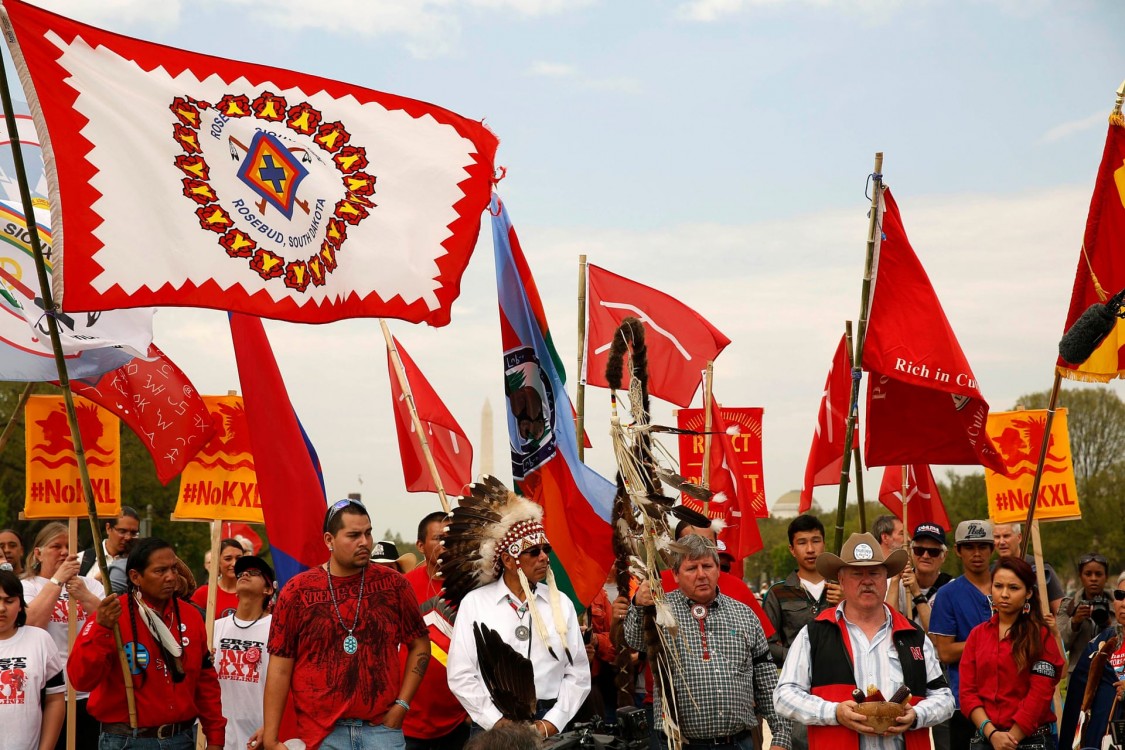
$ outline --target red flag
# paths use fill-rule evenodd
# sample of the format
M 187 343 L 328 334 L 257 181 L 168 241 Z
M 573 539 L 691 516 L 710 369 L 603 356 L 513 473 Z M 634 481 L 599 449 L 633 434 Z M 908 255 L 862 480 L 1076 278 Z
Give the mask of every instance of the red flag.
M 121 367 L 105 373 L 93 380 L 70 380 L 73 392 L 95 402 L 116 415 L 134 431 L 151 454 L 159 480 L 164 485 L 181 473 L 184 467 L 211 438 L 215 430 L 203 399 L 184 373 L 154 344 L 149 344 L 148 360 L 134 358 Z
M 279 586 L 302 570 L 322 564 L 327 555 L 321 531 L 327 507 L 318 458 L 292 406 L 261 320 L 252 316 L 232 312 L 230 319 L 232 337 L 254 457 L 263 514 Z
M 711 501 L 712 505 L 718 502 L 729 504 L 726 516 L 727 526 L 720 535 L 735 559 L 740 560 L 763 549 L 763 542 L 757 524 L 755 506 L 755 495 L 760 496 L 760 505 L 764 506 L 764 482 L 759 484 L 757 488 L 751 488 L 743 475 L 740 462 L 717 400 L 712 398 L 712 431 L 720 434 L 712 435 L 711 452 L 709 458 L 709 486 L 716 494 Z
M 427 103 L 301 73 L 167 47 L 96 29 L 15 0 L 4 3 L 6 37 L 40 136 L 50 195 L 57 201 L 53 219 L 55 289 L 66 310 L 108 310 L 159 305 L 209 307 L 304 322 L 326 322 L 348 317 L 394 317 L 441 326 L 447 324 L 489 200 L 497 138 L 481 123 Z
M 1125 229 L 1125 123 L 1118 114 L 1109 126 L 1104 150 L 1090 204 L 1083 242 L 1064 331 L 1069 330 L 1079 316 L 1093 303 L 1106 303 L 1107 297 L 1125 288 L 1125 253 L 1121 252 Z M 1107 382 L 1113 378 L 1125 376 L 1125 322 L 1117 318 L 1114 328 L 1082 365 L 1069 364 L 1060 358 L 1057 363 L 1058 371 L 1065 377 L 1077 380 Z
M 926 274 L 909 243 L 897 207 L 889 190 L 883 191 L 882 236 L 876 247 L 866 337 L 862 354 L 862 367 L 871 373 L 868 389 L 865 460 L 868 466 L 921 463 L 934 464 L 980 464 L 1004 474 L 1004 463 L 985 431 L 988 406 Z
M 466 435 L 435 391 L 398 341 L 394 339 L 404 372 L 444 490 L 453 494 L 460 494 L 464 486 L 471 482 L 472 470 L 472 447 Z M 395 421 L 407 492 L 438 492 L 415 433 L 407 399 L 401 387 L 388 349 L 388 362 Z
M 817 425 L 809 455 L 798 509 L 801 514 L 809 511 L 812 504 L 813 486 L 839 484 L 840 480 L 845 443 L 846 420 L 850 402 L 851 381 L 846 336 L 842 335 L 827 376 L 819 412 Z
M 651 395 L 687 408 L 700 384 L 707 361 L 714 360 L 731 341 L 696 312 L 671 296 L 588 263 L 587 270 L 586 338 L 583 377 L 588 385 L 606 387 L 605 368 L 614 333 L 622 320 L 631 316 L 640 319 L 645 326 L 650 362 L 659 364 L 651 368 L 648 389 Z
M 224 538 L 233 538 L 241 541 L 245 540 L 250 542 L 253 550 L 252 554 L 257 555 L 260 553 L 262 546 L 262 541 L 260 537 L 250 525 L 244 522 L 223 522 L 222 527 L 222 534 Z
M 932 523 L 940 526 L 947 531 L 951 530 L 951 525 L 929 465 L 923 464 L 907 465 L 907 517 L 910 527 L 907 531 L 910 535 L 919 523 Z M 903 520 L 903 490 L 902 465 L 889 465 L 885 468 L 879 494 L 879 501 L 898 518 Z

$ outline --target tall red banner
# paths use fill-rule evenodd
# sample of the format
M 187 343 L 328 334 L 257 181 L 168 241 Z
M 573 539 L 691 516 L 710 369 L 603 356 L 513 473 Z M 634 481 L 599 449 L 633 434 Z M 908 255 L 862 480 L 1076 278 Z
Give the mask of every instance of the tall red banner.
M 739 433 L 730 437 L 738 457 L 742 478 L 750 489 L 755 518 L 768 518 L 764 484 L 762 453 L 762 425 L 763 409 L 759 407 L 747 407 L 743 408 L 723 407 L 719 411 L 729 427 L 738 425 Z M 680 435 L 679 440 L 680 473 L 690 482 L 697 483 L 701 482 L 704 445 L 704 435 Z M 677 410 L 678 425 L 681 429 L 704 431 L 704 410 L 697 408 Z M 712 450 L 719 450 L 718 435 L 713 437 Z M 712 514 L 721 509 L 712 504 Z

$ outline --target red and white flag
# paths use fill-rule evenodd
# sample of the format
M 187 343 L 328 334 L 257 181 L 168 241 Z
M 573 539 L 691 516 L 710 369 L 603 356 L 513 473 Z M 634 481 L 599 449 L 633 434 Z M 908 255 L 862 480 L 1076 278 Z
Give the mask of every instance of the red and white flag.
M 52 195 L 56 286 L 66 311 L 173 305 L 216 308 L 316 324 L 348 317 L 386 316 L 444 326 L 478 236 L 482 211 L 488 206 L 497 138 L 480 123 L 426 103 L 300 73 L 195 53 L 132 39 L 78 23 L 16 0 L 4 2 L 6 37 L 40 136 Z
M 711 412 L 712 420 L 711 431 L 719 434 L 712 435 L 710 456 L 706 457 L 709 463 L 709 488 L 717 494 L 711 500 L 712 505 L 718 502 L 725 504 L 727 526 L 720 535 L 735 559 L 740 560 L 764 548 L 757 522 L 757 514 L 755 510 L 755 495 L 759 495 L 759 504 L 764 507 L 764 483 L 759 480 L 758 493 L 754 493 L 743 475 L 742 467 L 717 400 L 712 397 Z
M 818 416 L 818 421 L 808 459 L 798 509 L 801 514 L 811 510 L 813 486 L 839 484 L 842 470 L 847 416 L 850 403 L 851 381 L 846 335 L 842 335 L 840 342 L 834 355 L 826 381 Z
M 957 464 L 980 464 L 1004 474 L 1005 465 L 985 430 L 989 408 L 926 274 L 909 243 L 897 207 L 889 190 L 883 192 L 882 228 L 873 263 L 868 322 L 862 356 L 863 368 L 871 373 L 868 386 L 865 457 L 868 467 L 922 463 L 934 465 Z
M 907 517 L 910 527 L 907 531 L 910 535 L 919 523 L 930 523 L 938 525 L 947 531 L 951 530 L 951 524 L 929 465 L 924 464 L 906 465 L 907 473 L 906 483 Z M 903 465 L 890 465 L 885 468 L 879 492 L 879 501 L 900 520 L 904 519 L 903 500 Z
M 582 377 L 589 386 L 608 387 L 605 370 L 614 334 L 621 321 L 630 316 L 638 318 L 645 326 L 649 361 L 660 365 L 651 367 L 648 394 L 687 408 L 700 384 L 707 361 L 715 359 L 731 341 L 696 312 L 672 296 L 600 268 L 592 264 L 587 264 L 586 335 Z
M 72 392 L 94 402 L 113 413 L 129 426 L 140 439 L 153 458 L 158 479 L 164 484 L 180 474 L 186 465 L 211 438 L 215 431 L 210 414 L 201 396 L 181 369 L 155 345 L 150 344 L 147 359 L 135 358 L 118 368 L 93 379 L 70 379 Z
M 465 433 L 427 380 L 398 341 L 394 339 L 411 393 L 444 490 L 453 495 L 460 494 L 464 486 L 472 481 L 472 447 Z M 416 434 L 407 399 L 401 387 L 388 349 L 388 364 L 396 429 L 407 492 L 438 492 L 429 470 L 418 438 Z

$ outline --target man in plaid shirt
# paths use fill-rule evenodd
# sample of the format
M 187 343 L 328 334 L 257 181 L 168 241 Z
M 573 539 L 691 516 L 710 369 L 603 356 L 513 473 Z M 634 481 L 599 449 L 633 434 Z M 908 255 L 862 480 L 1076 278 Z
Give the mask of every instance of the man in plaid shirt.
M 677 542 L 673 569 L 678 589 L 666 594 L 665 603 L 678 624 L 678 633 L 664 632 L 666 646 L 685 749 L 706 748 L 713 750 L 753 750 L 752 730 L 758 726 L 758 716 L 765 717 L 773 733 L 772 748 L 790 750 L 790 723 L 775 712 L 772 697 L 778 678 L 761 623 L 748 607 L 718 592 L 719 563 L 717 549 L 709 540 L 690 534 Z M 644 651 L 643 608 L 656 605 L 646 582 L 638 590 L 624 621 L 625 638 L 630 647 Z M 658 691 L 654 698 L 655 730 L 663 730 L 662 697 Z

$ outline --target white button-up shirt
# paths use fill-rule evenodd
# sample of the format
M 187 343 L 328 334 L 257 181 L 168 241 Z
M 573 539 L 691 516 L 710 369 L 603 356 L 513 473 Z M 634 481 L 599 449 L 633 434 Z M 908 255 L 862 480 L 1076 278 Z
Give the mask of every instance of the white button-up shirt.
M 808 725 L 838 725 L 835 703 L 811 694 L 812 669 L 807 625 L 800 631 L 789 650 L 774 695 L 774 706 L 781 716 Z M 903 684 L 903 675 L 898 653 L 891 638 L 893 621 L 885 605 L 886 621 L 870 640 L 860 626 L 850 621 L 844 614 L 845 602 L 836 607 L 835 617 L 846 625 L 852 648 L 852 661 L 855 684 L 865 691 L 869 685 L 875 685 L 887 699 Z M 914 706 L 918 727 L 929 727 L 948 719 L 956 708 L 951 690 L 946 687 L 928 690 L 924 699 Z M 860 750 L 897 750 L 904 747 L 903 735 L 876 736 L 860 734 Z M 929 638 L 923 638 L 927 683 L 942 677 L 941 667 Z
M 531 619 L 530 610 L 521 618 L 509 603 L 509 593 L 518 605 L 519 600 L 501 578 L 467 594 L 458 608 L 447 664 L 448 685 L 475 723 L 485 729 L 490 728 L 503 717 L 493 703 L 479 672 L 473 624 L 479 622 L 496 631 L 508 645 L 531 660 L 534 668 L 536 693 L 538 700 L 558 700 L 543 718 L 561 731 L 575 715 L 591 689 L 590 667 L 573 604 L 564 595 L 559 598 L 567 627 L 567 645 L 574 662 L 570 664 L 554 626 L 546 585 L 537 585 L 532 594 L 548 631 L 550 645 L 558 659 L 549 653 Z M 527 627 L 531 634 L 529 640 L 519 640 L 514 633 L 520 625 Z

